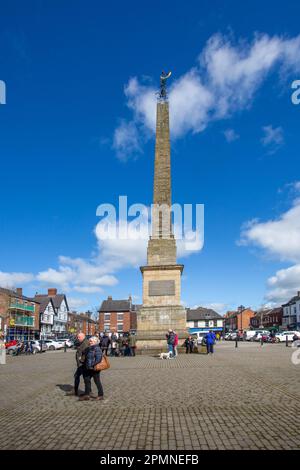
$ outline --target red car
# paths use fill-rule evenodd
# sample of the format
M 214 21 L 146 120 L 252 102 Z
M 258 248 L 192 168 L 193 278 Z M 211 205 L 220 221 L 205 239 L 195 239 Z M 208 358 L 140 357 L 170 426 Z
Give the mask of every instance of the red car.
M 6 349 L 12 346 L 15 346 L 17 344 L 17 340 L 12 340 L 10 341 L 9 341 L 5 343 L 5 347 Z

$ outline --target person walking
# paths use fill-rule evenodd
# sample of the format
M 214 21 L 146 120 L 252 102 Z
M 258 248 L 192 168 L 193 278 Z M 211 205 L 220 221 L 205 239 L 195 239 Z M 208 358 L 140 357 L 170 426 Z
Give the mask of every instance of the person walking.
M 83 376 L 83 365 L 85 361 L 85 355 L 86 351 L 89 346 L 89 343 L 84 333 L 80 332 L 77 336 L 75 343 L 76 353 L 75 357 L 77 366 L 77 368 L 74 375 L 74 390 L 66 393 L 67 396 L 71 396 L 73 395 L 78 396 L 78 392 L 80 383 L 80 378 L 82 374 Z
M 186 354 L 194 352 L 193 351 L 194 343 L 192 338 L 190 334 L 186 339 L 184 343 L 184 345 L 186 349 Z
M 117 354 L 116 355 L 117 344 L 118 344 L 117 342 L 118 338 L 115 333 L 112 333 L 110 340 L 111 342 L 111 348 L 110 355 L 112 356 L 116 356 Z
M 212 331 L 211 331 L 205 336 L 206 342 L 207 354 L 213 354 L 214 350 L 213 346 L 214 346 L 216 338 L 215 333 Z
M 85 401 L 93 398 L 96 400 L 103 400 L 103 389 L 100 378 L 100 371 L 97 371 L 94 369 L 95 365 L 101 362 L 103 354 L 99 344 L 98 343 L 98 338 L 94 336 L 89 339 L 89 346 L 86 351 L 85 355 L 85 359 L 83 367 L 83 375 L 85 386 L 85 391 L 83 395 L 79 397 L 79 401 Z M 98 393 L 97 397 L 91 397 L 91 381 L 92 377 L 97 388 Z
M 136 347 L 136 339 L 135 335 L 131 334 L 130 333 L 128 339 L 130 350 L 130 354 L 131 356 L 135 356 L 137 354 L 135 353 Z
M 107 352 L 111 341 L 109 337 L 106 332 L 105 332 L 100 341 L 100 346 L 103 354 L 107 356 Z
M 168 348 L 168 352 L 171 353 L 172 357 L 174 357 L 174 350 L 175 336 L 173 330 L 169 329 L 169 331 L 166 335 L 166 337 Z

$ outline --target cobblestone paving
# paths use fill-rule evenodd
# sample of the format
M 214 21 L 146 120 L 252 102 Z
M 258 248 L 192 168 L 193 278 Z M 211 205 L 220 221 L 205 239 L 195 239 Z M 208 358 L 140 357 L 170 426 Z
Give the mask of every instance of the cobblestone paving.
M 260 346 L 255 343 L 242 343 L 236 351 L 232 342 L 217 344 L 215 356 L 197 355 L 181 355 L 174 360 L 160 360 L 154 357 L 116 358 L 111 360 L 111 369 L 101 373 L 105 396 L 104 402 L 80 402 L 74 397 L 67 397 L 64 390 L 71 384 L 74 370 L 74 351 L 62 352 L 50 352 L 34 356 L 8 357 L 7 365 L 0 367 L 0 449 L 187 449 L 300 449 L 300 434 L 298 422 L 300 403 L 300 367 L 292 364 L 291 355 L 294 350 L 282 344 Z

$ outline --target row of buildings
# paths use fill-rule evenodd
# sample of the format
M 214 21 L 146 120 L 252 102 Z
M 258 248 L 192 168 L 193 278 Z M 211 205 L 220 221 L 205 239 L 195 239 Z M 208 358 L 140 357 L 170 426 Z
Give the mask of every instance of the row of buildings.
M 24 295 L 21 288 L 14 290 L 4 288 L 0 288 L 0 333 L 7 339 L 30 340 L 44 338 L 62 338 L 74 334 L 79 331 L 92 335 L 98 331 L 98 322 L 92 319 L 92 312 L 80 313 L 70 311 L 67 300 L 66 295 L 57 293 L 57 289 L 49 288 L 47 294 L 37 294 L 32 298 Z
M 101 331 L 114 331 L 120 333 L 137 330 L 137 318 L 141 305 L 133 304 L 131 296 L 123 300 L 115 300 L 110 296 L 100 305 L 98 321 L 94 320 L 91 312 L 79 313 L 70 311 L 67 300 L 66 295 L 58 293 L 56 288 L 49 288 L 46 294 L 37 294 L 32 298 L 24 295 L 20 287 L 15 290 L 0 288 L 0 333 L 8 339 L 20 339 L 61 338 L 82 331 L 89 336 Z M 231 331 L 262 328 L 270 330 L 300 330 L 300 290 L 296 296 L 280 307 L 255 311 L 248 307 L 240 306 L 236 311 L 229 311 L 223 316 L 211 309 L 200 307 L 192 309 L 187 308 L 187 327 L 190 333 L 198 331 L 212 330 L 221 333 Z

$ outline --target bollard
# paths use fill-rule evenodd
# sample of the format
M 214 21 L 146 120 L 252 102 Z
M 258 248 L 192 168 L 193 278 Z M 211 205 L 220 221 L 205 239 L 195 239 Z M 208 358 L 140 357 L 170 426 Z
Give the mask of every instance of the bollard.
M 236 335 L 235 342 L 235 348 L 239 347 L 238 346 L 238 338 Z
M 261 342 L 261 346 L 263 346 L 263 337 L 261 337 L 261 341 L 259 342 Z
M 286 334 L 286 347 L 288 347 L 288 336 Z
M 64 343 L 64 350 L 65 354 L 67 350 L 67 346 L 65 341 Z
M 0 363 L 1 365 L 5 365 L 6 363 L 6 354 L 5 343 L 2 341 L 0 341 Z

